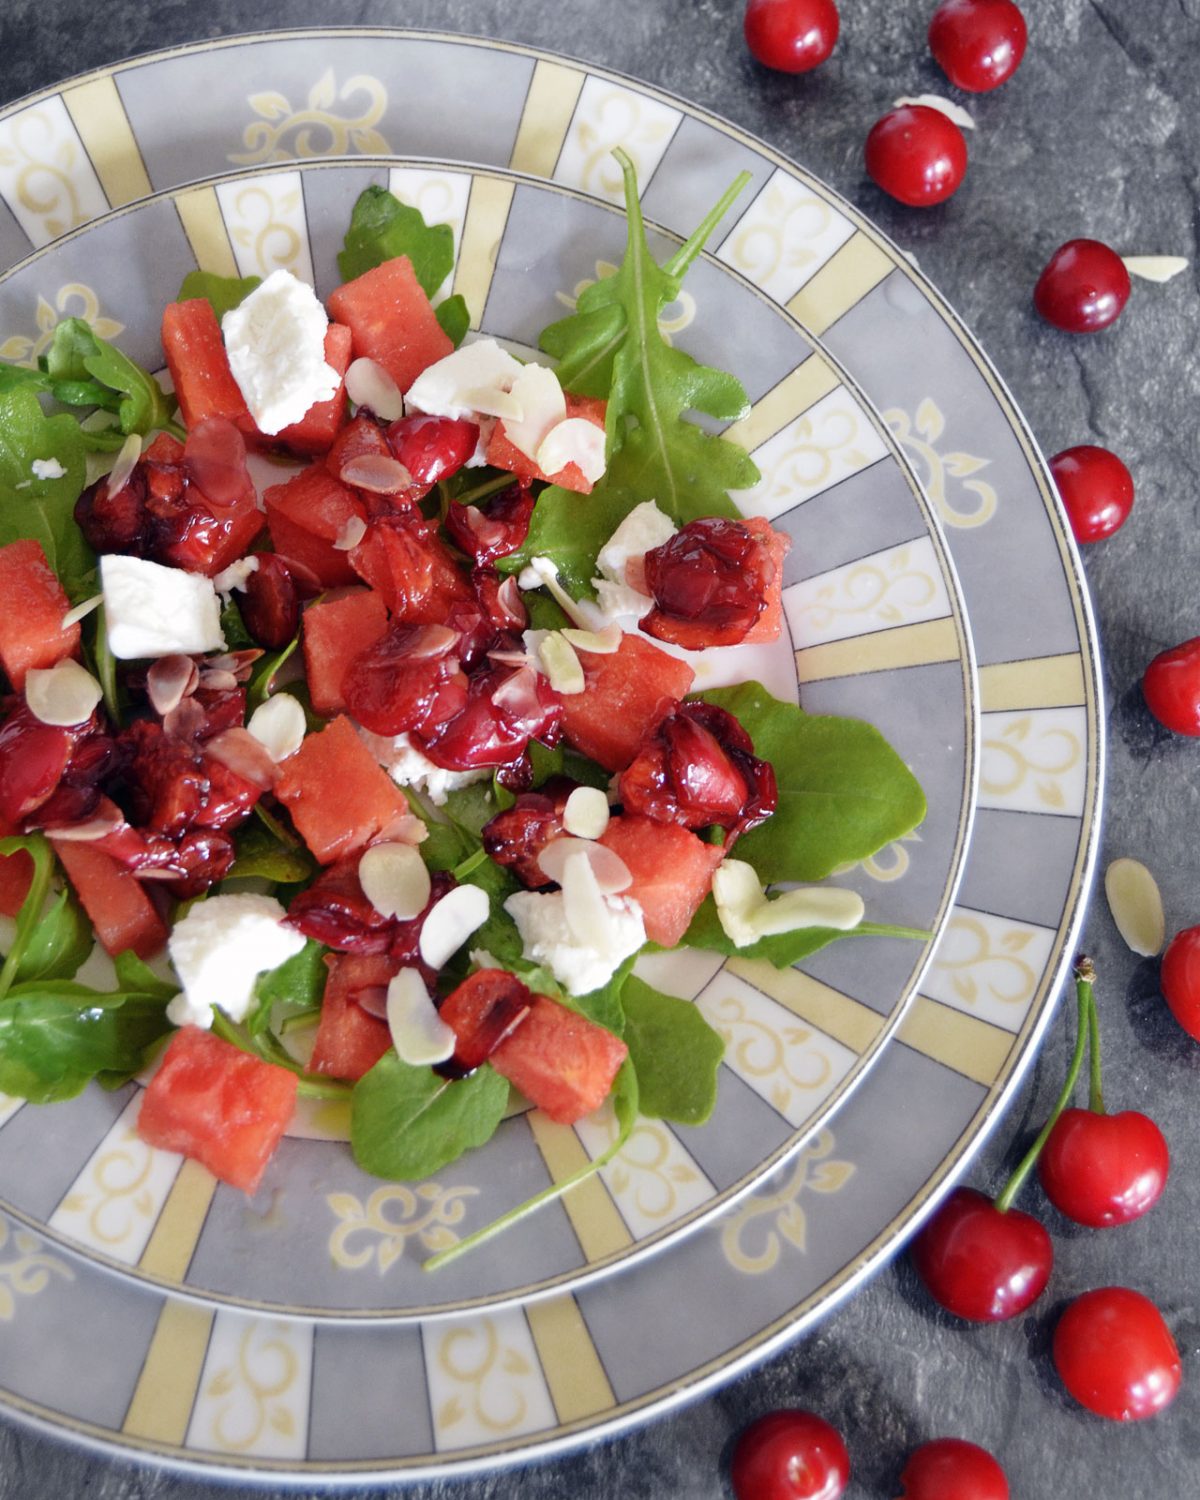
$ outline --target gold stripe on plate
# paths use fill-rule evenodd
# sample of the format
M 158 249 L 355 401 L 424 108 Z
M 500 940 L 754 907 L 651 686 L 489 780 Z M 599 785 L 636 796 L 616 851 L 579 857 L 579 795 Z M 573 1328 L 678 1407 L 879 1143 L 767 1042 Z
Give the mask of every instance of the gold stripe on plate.
M 948 617 L 849 638 L 799 650 L 795 653 L 798 681 L 802 684 L 871 673 L 960 660 L 961 646 L 954 619 Z
M 167 1198 L 154 1230 L 138 1264 L 140 1269 L 150 1275 L 167 1281 L 180 1282 L 186 1274 L 202 1230 L 216 1186 L 216 1179 L 195 1161 L 185 1160 Z
M 135 136 L 114 81 L 111 77 L 104 77 L 64 90 L 62 98 L 111 205 L 117 207 L 150 194 L 153 188 L 145 169 Z
M 978 670 L 982 711 L 1011 711 L 1084 705 L 1087 700 L 1085 685 L 1083 659 L 1078 652 L 983 666 Z
M 174 201 L 187 238 L 200 269 L 221 276 L 238 277 L 239 271 L 215 189 L 211 187 L 202 187 L 175 194 Z
M 860 230 L 851 237 L 787 304 L 787 310 L 811 333 L 821 335 L 889 275 L 897 267 L 883 249 Z
M 634 1241 L 599 1173 L 594 1173 L 566 1193 L 561 1200 L 588 1263 L 597 1261 L 627 1249 Z M 568 1127 L 551 1122 L 541 1111 L 533 1110 L 525 1118 L 553 1181 L 558 1183 L 589 1164 L 590 1160 L 575 1132 Z
M 985 1021 L 918 994 L 898 1030 L 898 1038 L 913 1049 L 986 1087 L 990 1087 L 1000 1075 L 1016 1040 L 1012 1034 Z
M 198 1304 L 176 1300 L 164 1303 L 122 1427 L 123 1434 L 176 1446 L 183 1445 L 200 1379 L 215 1312 Z
M 464 296 L 470 313 L 470 326 L 476 329 L 480 326 L 514 192 L 514 183 L 478 175 L 473 181 L 463 229 L 453 287 L 454 293 Z
M 541 59 L 535 66 L 510 161 L 511 169 L 549 178 L 553 173 L 570 126 L 586 75 L 583 71 Z
M 872 1045 L 885 1023 L 885 1018 L 868 1007 L 796 969 L 778 970 L 767 960 L 729 959 L 727 970 L 777 1001 L 797 1016 L 860 1056 Z
M 568 1295 L 529 1304 L 525 1312 L 559 1422 L 564 1425 L 611 1409 L 616 1403 L 615 1396 L 586 1324 L 573 1297 Z
M 814 354 L 808 358 L 755 404 L 747 414 L 724 431 L 723 436 L 752 452 L 781 431 L 840 384 L 838 375 L 821 356 Z

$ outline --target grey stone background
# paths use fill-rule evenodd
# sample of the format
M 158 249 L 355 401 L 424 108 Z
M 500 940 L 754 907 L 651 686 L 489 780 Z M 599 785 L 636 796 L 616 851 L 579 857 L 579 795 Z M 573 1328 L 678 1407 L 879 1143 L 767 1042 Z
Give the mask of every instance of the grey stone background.
M 1129 525 L 1086 556 L 1106 657 L 1110 754 L 1102 863 L 1126 853 L 1146 860 L 1162 886 L 1170 930 L 1200 921 L 1200 746 L 1159 731 L 1141 703 L 1139 673 L 1157 650 L 1200 632 L 1195 535 L 1200 516 L 1197 216 L 1200 209 L 1200 0 L 1026 0 L 1031 49 L 1013 82 L 969 103 L 978 123 L 966 185 L 946 207 L 923 213 L 894 206 L 865 179 L 860 156 L 867 128 L 899 93 L 948 92 L 924 42 L 933 0 L 842 0 L 843 34 L 832 62 L 805 80 L 769 74 L 752 63 L 741 41 L 741 0 L 296 0 L 292 3 L 176 0 L 0 0 L 0 97 L 6 100 L 99 64 L 176 42 L 272 26 L 361 22 L 444 28 L 554 48 L 672 89 L 758 133 L 840 189 L 911 251 L 983 340 L 1049 454 L 1085 440 L 1111 445 L 1133 469 L 1139 496 Z M 1021 1202 L 1050 1225 L 1058 1258 L 1049 1290 L 1029 1315 L 1003 1327 L 973 1328 L 939 1314 L 901 1261 L 795 1347 L 704 1402 L 571 1458 L 465 1482 L 406 1487 L 410 1500 L 717 1500 L 730 1495 L 726 1465 L 732 1438 L 751 1417 L 784 1403 L 818 1410 L 844 1432 L 854 1462 L 853 1499 L 896 1496 L 905 1452 L 937 1434 L 970 1437 L 995 1451 L 1021 1500 L 1200 1496 L 1200 1142 L 1197 1131 L 1200 1048 L 1175 1026 L 1158 994 L 1156 962 L 1136 960 L 1120 943 L 1100 897 L 1093 903 L 1085 943 L 1099 964 L 1109 1107 L 1139 1107 L 1159 1120 L 1173 1148 L 1173 1174 L 1162 1203 L 1139 1224 L 1097 1233 L 1066 1225 L 1031 1186 Z M 1185 1360 L 1185 1390 L 1167 1414 L 1126 1428 L 1090 1418 L 1060 1393 L 1048 1357 L 1049 1335 L 1061 1304 L 1079 1290 L 1116 1282 L 1149 1292 L 1173 1326 Z M 1035 277 L 1055 245 L 1078 234 L 1103 238 L 1125 253 L 1184 254 L 1194 264 L 1166 288 L 1139 284 L 1120 324 L 1106 334 L 1073 340 L 1038 322 L 1029 303 Z M 13 1500 L 197 1500 L 219 1488 L 109 1463 L 0 1424 L 0 1498 Z M 1072 1005 L 1055 1021 L 1036 1070 L 970 1179 L 994 1190 L 1049 1107 L 1062 1081 Z

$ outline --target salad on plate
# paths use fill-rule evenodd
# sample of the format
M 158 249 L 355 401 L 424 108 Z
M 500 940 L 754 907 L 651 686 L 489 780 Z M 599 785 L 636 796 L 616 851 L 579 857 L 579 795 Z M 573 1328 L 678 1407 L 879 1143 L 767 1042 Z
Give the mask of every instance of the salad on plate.
M 453 234 L 376 187 L 357 200 L 328 305 L 286 270 L 260 281 L 191 273 L 161 319 L 170 390 L 76 318 L 60 322 L 38 366 L 0 366 L 0 660 L 9 690 L 0 707 L 0 910 L 15 920 L 0 976 L 0 1092 L 43 1104 L 143 1076 L 142 1138 L 197 1159 L 229 1185 L 254 1193 L 301 1097 L 349 1099 L 354 1159 L 379 1176 L 419 1181 L 487 1138 L 521 1100 L 570 1125 L 610 1101 L 620 1129 L 591 1172 L 619 1150 L 639 1113 L 697 1125 L 712 1111 L 723 1044 L 692 1003 L 657 991 L 634 971 L 639 954 L 686 945 L 788 965 L 850 935 L 928 936 L 868 921 L 855 891 L 816 883 L 911 831 L 926 813 L 920 785 L 879 733 L 861 720 L 809 715 L 752 680 L 695 693 L 696 662 L 780 638 L 786 536 L 730 499 L 758 479 L 750 456 L 711 429 L 747 409 L 740 382 L 671 346 L 658 322 L 742 181 L 662 265 L 647 247 L 632 164 L 621 153 L 629 236 L 623 264 L 541 335 L 547 365 L 469 332 L 463 299 L 437 296 L 454 265 Z M 95 943 L 112 958 L 112 988 L 95 988 L 79 974 Z M 534 1204 L 526 1204 L 427 1263 L 455 1256 Z

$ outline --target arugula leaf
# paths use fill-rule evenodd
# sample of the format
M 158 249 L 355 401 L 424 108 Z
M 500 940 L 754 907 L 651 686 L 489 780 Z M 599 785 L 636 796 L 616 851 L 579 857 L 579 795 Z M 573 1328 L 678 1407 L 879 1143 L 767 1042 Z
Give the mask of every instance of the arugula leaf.
M 146 995 L 168 1001 L 179 992 L 179 985 L 161 978 L 132 950 L 127 950 L 117 955 L 113 962 L 118 982 L 121 989 Z
M 350 281 L 390 259 L 406 255 L 425 294 L 431 298 L 454 268 L 453 232 L 448 224 L 428 226 L 418 210 L 402 203 L 384 187 L 370 186 L 357 198 L 338 263 L 343 280 Z
M 638 1119 L 639 1107 L 638 1073 L 627 1057 L 618 1074 L 609 1097 L 611 1101 L 618 1128 L 615 1139 L 603 1153 L 565 1178 L 536 1194 L 521 1204 L 426 1261 L 423 1268 L 427 1271 L 437 1270 L 519 1222 L 545 1204 L 555 1200 L 608 1164 L 625 1145 Z
M 324 992 L 327 970 L 324 960 L 327 950 L 325 946 L 308 938 L 304 947 L 273 970 L 262 973 L 256 981 L 253 1006 L 246 1018 L 246 1026 L 252 1038 L 268 1030 L 273 1008 L 279 1004 L 292 1011 L 310 1010 L 318 1005 Z
M 701 1125 L 710 1117 L 717 1098 L 717 1072 L 726 1044 L 706 1021 L 693 1002 L 664 994 L 631 975 L 622 997 L 626 1017 L 625 1038 L 638 1077 L 641 1113 L 649 1117 L 666 1119 L 689 1125 Z
M 235 861 L 225 879 L 260 878 L 279 884 L 298 884 L 309 879 L 314 874 L 314 864 L 304 849 L 280 837 L 278 833 L 260 819 L 240 829 L 235 839 L 237 851 Z
M 112 721 L 120 728 L 122 721 L 123 694 L 117 677 L 116 662 L 109 645 L 105 611 L 102 604 L 94 613 L 94 634 L 90 653 L 93 661 L 96 676 L 101 685 L 105 709 Z
M 470 325 L 470 313 L 464 298 L 458 294 L 454 294 L 441 302 L 435 309 L 437 320 L 443 331 L 451 340 L 456 348 L 461 344 Z
M 130 1075 L 142 1066 L 147 1049 L 171 1028 L 161 998 L 118 991 L 104 994 L 70 982 L 38 981 L 13 987 L 0 1007 L 0 1091 L 40 1104 L 74 1097 L 97 1074 Z
M 177 300 L 182 301 L 202 298 L 210 302 L 219 324 L 225 313 L 239 305 L 261 282 L 262 278 L 255 275 L 243 278 L 222 276 L 201 270 L 195 270 L 185 274 Z
M 822 880 L 840 866 L 858 862 L 912 830 L 926 816 L 926 801 L 919 783 L 879 731 L 862 720 L 806 714 L 801 708 L 774 698 L 761 684 L 752 681 L 696 695 L 733 713 L 750 735 L 757 755 L 773 764 L 779 789 L 778 809 L 768 820 L 739 839 L 736 855 L 754 866 L 763 884 Z
M 225 641 L 227 650 L 234 651 L 256 647 L 256 643 L 246 629 L 239 606 L 231 596 L 229 602 L 222 608 L 219 618 L 220 628 Z
M 16 967 L 15 983 L 72 978 L 93 948 L 95 938 L 91 923 L 71 888 L 63 887 L 50 908 L 35 925 L 30 941 Z
M 39 541 L 49 563 L 73 603 L 87 596 L 88 578 L 95 568 L 95 558 L 74 519 L 74 507 L 87 479 L 84 445 L 77 422 L 66 413 L 47 418 L 33 388 L 20 386 L 0 391 L 0 546 L 22 538 Z M 63 472 L 60 477 L 38 478 L 32 470 L 35 460 L 55 460 Z
M 49 391 L 51 383 L 45 372 L 35 367 L 4 363 L 0 363 L 0 395 L 16 389 L 29 389 L 35 393 Z
M 816 927 L 809 927 L 767 937 L 739 949 L 729 938 L 721 924 L 713 899 L 710 894 L 697 911 L 680 944 L 748 959 L 766 959 L 778 968 L 790 967 L 836 941 L 859 937 L 886 937 L 925 941 L 931 936 L 927 930 L 865 922 L 850 930 Z
M 410 1066 L 391 1050 L 353 1087 L 351 1117 L 351 1144 L 356 1164 L 374 1175 L 401 1181 L 423 1180 L 492 1136 L 508 1104 L 508 1083 L 486 1064 L 464 1079 L 451 1081 L 438 1076 L 431 1068 Z
M 17 914 L 14 938 L 0 971 L 0 1002 L 7 995 L 19 976 L 27 952 L 32 944 L 50 886 L 55 860 L 50 844 L 41 833 L 16 835 L 0 839 L 0 854 L 7 856 L 22 850 L 30 855 L 34 868 L 30 886 Z
M 257 663 L 247 686 L 247 715 L 252 714 L 254 710 L 262 705 L 271 694 L 273 680 L 299 646 L 300 632 L 285 646 L 278 651 L 265 656 Z
M 157 430 L 172 428 L 173 398 L 168 398 L 154 378 L 112 345 L 97 336 L 87 323 L 77 318 L 67 318 L 56 325 L 53 338 L 44 358 L 46 371 L 54 386 L 59 382 L 84 382 L 90 378 L 120 397 L 117 408 L 121 433 L 145 435 Z

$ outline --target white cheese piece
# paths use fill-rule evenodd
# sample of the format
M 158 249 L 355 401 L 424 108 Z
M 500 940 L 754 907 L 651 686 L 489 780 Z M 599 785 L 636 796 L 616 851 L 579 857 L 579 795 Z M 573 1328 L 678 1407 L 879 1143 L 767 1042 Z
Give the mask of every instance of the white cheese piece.
M 220 601 L 210 578 L 142 559 L 109 553 L 100 558 L 100 575 L 109 647 L 116 658 L 123 660 L 160 657 L 176 653 L 191 655 L 225 649 L 220 623 Z
M 606 984 L 625 958 L 638 951 L 646 939 L 642 910 L 637 901 L 621 896 L 603 896 L 607 919 L 602 932 L 580 942 L 568 924 L 563 893 L 519 892 L 509 897 L 504 906 L 518 926 L 525 958 L 545 966 L 572 996 L 585 995 Z
M 975 121 L 967 110 L 958 104 L 940 95 L 923 94 L 916 96 L 903 96 L 894 100 L 894 107 L 898 108 L 907 105 L 921 106 L 933 109 L 943 114 L 962 129 L 975 130 Z
M 103 695 L 101 685 L 79 662 L 67 659 L 48 669 L 31 669 L 27 672 L 24 687 L 26 703 L 31 713 L 44 724 L 63 727 L 83 724 L 89 719 Z
M 578 785 L 568 796 L 563 811 L 563 827 L 568 834 L 585 839 L 599 839 L 606 829 L 610 820 L 610 810 L 606 794 L 598 788 Z
M 1127 256 L 1122 258 L 1124 264 L 1131 275 L 1160 284 L 1165 283 L 1185 270 L 1189 263 L 1185 257 L 1175 256 Z
M 234 590 L 245 592 L 248 578 L 259 569 L 259 561 L 257 555 L 250 555 L 231 564 L 212 578 L 213 586 L 222 597 L 224 602 L 228 604 Z
M 626 582 L 626 565 L 631 559 L 643 557 L 646 552 L 664 544 L 676 531 L 675 523 L 652 501 L 644 501 L 631 511 L 613 533 L 597 557 L 598 576 L 592 580 L 604 618 L 609 621 L 629 616 L 643 616 L 652 606 L 651 597 Z
M 313 289 L 282 268 L 271 273 L 241 304 L 226 313 L 221 324 L 230 369 L 260 432 L 271 435 L 300 420 L 314 405 L 333 398 L 341 383 L 341 375 L 325 361 L 324 347 L 329 318 Z
M 397 784 L 424 793 L 435 806 L 444 805 L 450 792 L 490 777 L 491 770 L 451 771 L 438 766 L 411 743 L 406 733 L 391 738 L 375 734 L 360 727 L 359 734 L 380 764 Z
M 466 884 L 454 887 L 432 907 L 422 924 L 419 942 L 421 959 L 433 969 L 440 969 L 487 920 L 490 913 L 490 902 L 486 893 L 478 886 Z
M 554 475 L 573 462 L 586 480 L 594 484 L 604 475 L 606 467 L 606 434 L 604 429 L 585 418 L 574 417 L 563 420 L 551 428 L 534 454 L 539 467 L 546 476 Z
M 393 1045 L 402 1061 L 413 1066 L 429 1066 L 446 1061 L 453 1055 L 457 1041 L 455 1031 L 441 1019 L 418 969 L 405 967 L 388 982 L 386 1014 Z
M 298 699 L 289 693 L 281 692 L 273 695 L 255 709 L 246 726 L 250 734 L 263 745 L 276 763 L 283 761 L 299 749 L 305 737 L 307 726 L 304 710 Z
M 535 461 L 541 446 L 551 430 L 563 423 L 566 416 L 566 400 L 557 377 L 551 370 L 536 364 L 529 364 L 522 367 L 512 386 L 511 395 L 520 406 L 521 416 L 517 419 L 505 418 L 505 436 L 523 453 Z
M 66 472 L 59 461 L 55 457 L 45 459 L 33 459 L 31 466 L 33 476 L 40 480 L 53 480 L 65 477 Z
M 243 1020 L 253 1002 L 256 977 L 261 973 L 274 969 L 304 948 L 305 938 L 282 923 L 287 912 L 274 898 L 255 894 L 214 895 L 196 903 L 174 927 L 168 941 L 168 953 L 183 990 L 167 1007 L 168 1018 L 175 1024 L 211 1028 L 215 1006 L 236 1022 Z
M 857 927 L 864 916 L 864 905 L 857 893 L 837 887 L 799 887 L 768 898 L 753 867 L 744 861 L 726 858 L 714 873 L 712 891 L 719 919 L 726 934 L 737 947 L 746 947 L 765 937 L 810 927 L 828 927 L 844 931 Z
M 405 409 L 454 419 L 471 419 L 480 409 L 478 401 L 486 398 L 486 393 L 508 395 L 522 368 L 521 364 L 492 338 L 483 338 L 461 347 L 425 369 L 405 395 Z
M 431 886 L 430 873 L 414 845 L 394 842 L 385 842 L 370 846 L 359 859 L 358 874 L 364 893 L 376 911 L 385 917 L 409 921 L 419 916 L 429 901 Z

